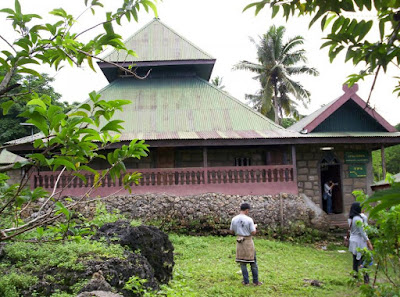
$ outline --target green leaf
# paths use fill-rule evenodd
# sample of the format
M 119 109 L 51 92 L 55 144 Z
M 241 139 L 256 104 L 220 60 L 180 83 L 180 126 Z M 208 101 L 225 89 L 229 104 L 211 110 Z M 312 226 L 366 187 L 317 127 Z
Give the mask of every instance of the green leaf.
M 55 171 L 60 165 L 64 166 L 68 169 L 70 169 L 76 171 L 76 168 L 74 164 L 68 160 L 63 157 L 60 157 L 56 159 L 55 160 L 53 163 L 54 167 L 53 171 Z
M 32 69 L 26 68 L 21 68 L 19 69 L 15 72 L 20 73 L 25 73 L 30 74 L 37 77 L 41 78 L 41 75 L 36 71 Z
M 97 171 L 94 169 L 86 165 L 82 165 L 77 168 L 81 171 L 84 170 L 82 171 L 87 171 L 93 173 L 94 175 L 98 175 L 99 174 L 98 171 Z
M 14 11 L 12 9 L 8 8 L 3 8 L 5 9 L 1 9 L 0 12 L 2 12 L 10 14 L 14 14 Z
M 135 7 L 133 7 L 131 11 L 131 13 L 134 18 L 137 23 L 138 21 L 138 17 L 137 12 Z
M 66 216 L 67 220 L 70 216 L 70 212 L 62 203 L 58 201 L 58 202 L 55 203 L 56 207 L 57 210 L 55 214 L 57 215 L 61 213 L 62 213 Z
M 43 154 L 35 153 L 33 154 L 31 154 L 26 157 L 33 159 L 32 160 L 38 161 L 40 165 L 44 166 L 47 165 L 46 159 Z
M 77 172 L 74 172 L 73 175 L 78 177 L 80 179 L 86 184 L 87 184 L 87 178 L 83 175 Z
M 47 108 L 47 107 L 44 102 L 40 99 L 34 99 L 30 100 L 27 104 L 28 106 L 31 105 L 37 105 L 41 107 L 46 110 Z
M 279 11 L 279 7 L 278 5 L 274 5 L 272 8 L 272 18 L 273 18 L 277 15 Z
M 96 72 L 96 71 L 93 65 L 92 58 L 93 57 L 87 56 L 87 61 L 90 68 L 95 72 Z
M 21 14 L 21 6 L 18 0 L 15 0 L 15 10 L 16 14 Z
M 91 110 L 91 106 L 88 104 L 87 103 L 80 105 L 79 108 L 84 109 L 90 112 Z
M 124 128 L 119 124 L 125 122 L 121 120 L 113 120 L 109 122 L 104 126 L 102 127 L 100 131 L 102 132 L 107 131 L 112 131 L 119 132 Z
M 381 41 L 383 41 L 385 33 L 385 22 L 384 20 L 380 20 L 379 23 L 379 27 L 380 37 Z
M 253 7 L 258 5 L 258 2 L 253 2 L 255 3 L 251 3 L 246 6 L 243 10 L 242 12 L 244 12 L 249 9 Z
M 142 3 L 149 6 L 153 11 L 156 18 L 157 16 L 158 18 L 158 14 L 157 9 L 153 2 L 148 0 L 142 0 Z
M 7 115 L 9 110 L 11 107 L 12 105 L 13 107 L 14 103 L 11 99 L 10 101 L 3 102 L 1 105 L 1 106 L 3 110 L 3 115 Z
M 360 33 L 358 38 L 358 42 L 362 40 L 370 30 L 373 24 L 373 21 L 370 21 L 366 22 L 364 26 L 361 29 L 361 33 Z

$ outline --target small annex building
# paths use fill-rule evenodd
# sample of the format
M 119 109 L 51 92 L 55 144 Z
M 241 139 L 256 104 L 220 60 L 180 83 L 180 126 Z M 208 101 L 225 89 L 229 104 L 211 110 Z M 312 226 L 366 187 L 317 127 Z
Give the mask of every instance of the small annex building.
M 123 99 L 133 101 L 122 112 L 116 113 L 115 118 L 125 120 L 125 129 L 121 136 L 121 145 L 135 139 L 144 139 L 150 146 L 150 156 L 140 160 L 132 159 L 127 164 L 128 171 L 140 171 L 143 176 L 139 185 L 133 188 L 134 193 L 165 193 L 177 195 L 189 195 L 215 192 L 240 195 L 262 195 L 284 193 L 305 194 L 323 209 L 322 189 L 325 181 L 331 179 L 338 183 L 333 196 L 333 212 L 344 216 L 354 199 L 351 192 L 357 188 L 369 192 L 373 181 L 371 151 L 400 143 L 400 133 L 371 108 L 356 94 L 358 87 L 343 88 L 344 94 L 303 119 L 288 129 L 284 129 L 227 93 L 212 85 L 209 81 L 215 61 L 213 57 L 181 36 L 158 19 L 154 19 L 125 41 L 127 48 L 136 51 L 138 57 L 128 57 L 122 52 L 113 52 L 107 55 L 99 65 L 110 84 L 99 92 L 104 100 Z M 60 186 L 67 185 L 63 195 L 80 195 L 93 183 L 93 177 L 87 172 L 88 186 L 77 180 L 71 182 L 72 176 L 64 176 Z M 31 187 L 41 186 L 51 190 L 58 172 L 41 171 L 31 179 Z M 109 179 L 93 194 L 105 196 L 121 189 L 121 182 Z M 32 136 L 12 141 L 12 150 L 20 154 L 31 149 Z M 138 79 L 117 68 L 115 64 L 124 67 L 135 66 L 137 74 L 143 76 L 149 73 L 146 79 Z M 99 161 L 93 165 L 97 169 L 103 169 L 104 165 Z

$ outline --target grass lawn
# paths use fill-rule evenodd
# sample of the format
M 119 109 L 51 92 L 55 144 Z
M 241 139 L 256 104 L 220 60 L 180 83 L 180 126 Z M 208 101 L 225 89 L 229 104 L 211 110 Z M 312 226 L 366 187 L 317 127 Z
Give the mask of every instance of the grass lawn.
M 241 285 L 242 278 L 239 265 L 235 263 L 235 237 L 215 237 L 211 236 L 201 237 L 183 236 L 171 234 L 170 238 L 175 248 L 175 258 L 174 279 L 170 289 L 179 291 L 179 287 L 186 287 L 185 292 L 181 296 L 254 296 L 358 296 L 358 289 L 347 285 L 352 267 L 352 259 L 350 253 L 340 253 L 336 250 L 323 251 L 310 246 L 272 241 L 255 237 L 255 242 L 259 272 L 259 278 L 264 284 L 259 287 Z M 323 283 L 322 287 L 315 287 L 304 281 L 304 279 L 317 280 Z

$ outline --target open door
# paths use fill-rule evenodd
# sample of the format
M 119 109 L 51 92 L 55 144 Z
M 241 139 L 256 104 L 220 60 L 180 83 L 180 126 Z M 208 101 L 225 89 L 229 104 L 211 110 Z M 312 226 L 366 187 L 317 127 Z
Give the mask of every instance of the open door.
M 338 214 L 343 212 L 343 199 L 342 195 L 341 174 L 341 167 L 339 162 L 332 154 L 328 154 L 328 155 L 324 157 L 320 164 L 321 189 L 321 197 L 323 209 L 326 213 L 327 209 L 326 201 L 322 197 L 324 190 L 324 184 L 327 182 L 332 181 L 336 184 L 333 188 L 332 193 L 332 212 Z

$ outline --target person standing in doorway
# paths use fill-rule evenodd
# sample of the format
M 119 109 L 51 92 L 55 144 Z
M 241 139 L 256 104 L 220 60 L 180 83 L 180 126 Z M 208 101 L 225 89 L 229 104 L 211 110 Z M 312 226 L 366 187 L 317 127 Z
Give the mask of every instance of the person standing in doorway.
M 324 186 L 324 192 L 323 197 L 326 202 L 326 206 L 327 206 L 326 210 L 327 214 L 332 214 L 332 190 L 335 185 L 333 182 L 334 181 L 329 180 L 331 181 L 325 183 Z
M 230 230 L 234 232 L 237 238 L 236 239 L 237 243 L 236 248 L 236 262 L 240 263 L 243 278 L 242 285 L 249 285 L 249 277 L 247 268 L 247 264 L 250 264 L 252 273 L 253 283 L 256 286 L 263 284 L 258 280 L 258 268 L 256 258 L 256 254 L 254 244 L 252 237 L 256 232 L 257 224 L 254 224 L 253 219 L 247 215 L 249 215 L 250 208 L 250 204 L 246 203 L 242 203 L 240 207 L 240 213 L 232 219 L 231 223 Z

